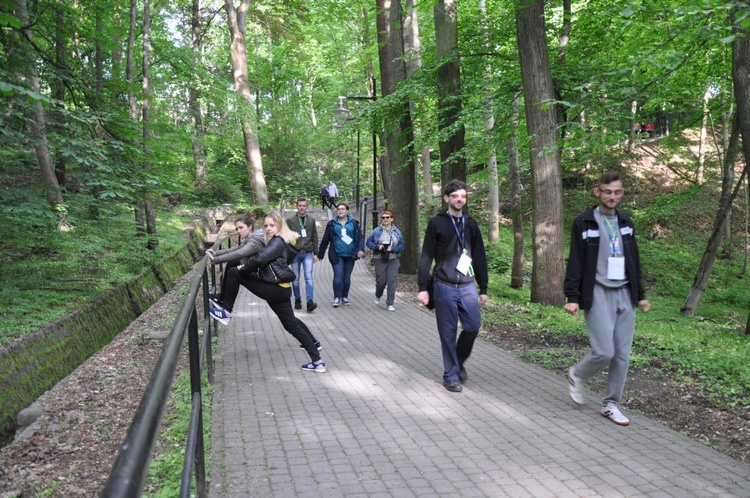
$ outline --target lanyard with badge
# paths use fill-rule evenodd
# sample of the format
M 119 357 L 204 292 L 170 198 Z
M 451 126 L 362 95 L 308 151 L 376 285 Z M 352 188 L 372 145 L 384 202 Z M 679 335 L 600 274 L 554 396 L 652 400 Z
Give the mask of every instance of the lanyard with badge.
M 465 215 L 461 215 L 461 230 L 459 230 L 455 220 L 455 217 L 451 216 L 451 220 L 459 242 L 459 246 L 462 252 L 456 267 L 458 271 L 467 276 L 473 277 L 474 273 L 472 265 L 472 259 L 468 254 L 465 242 Z
M 299 223 L 300 229 L 300 234 L 303 238 L 307 236 L 306 231 L 304 224 L 306 220 L 306 217 L 302 217 L 301 219 L 299 215 L 297 215 L 298 225 Z
M 346 227 L 346 223 L 345 223 L 341 225 L 340 235 L 341 233 L 341 240 L 347 245 L 351 245 L 353 241 L 353 240 L 347 233 Z
M 607 233 L 609 240 L 609 244 L 610 254 L 608 258 L 607 271 L 607 278 L 611 280 L 625 280 L 625 259 L 622 252 L 621 240 L 618 222 L 616 216 L 613 216 L 614 226 L 610 221 L 609 217 L 598 209 L 598 213 L 602 218 L 607 229 Z

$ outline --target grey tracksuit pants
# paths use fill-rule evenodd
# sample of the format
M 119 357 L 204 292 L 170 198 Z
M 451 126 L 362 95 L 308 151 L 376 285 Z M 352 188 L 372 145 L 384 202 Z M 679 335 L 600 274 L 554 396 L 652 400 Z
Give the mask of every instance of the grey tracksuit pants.
M 610 401 L 620 404 L 628 371 L 635 326 L 635 312 L 627 286 L 616 289 L 607 288 L 597 284 L 594 289 L 592 308 L 584 313 L 592 350 L 575 366 L 575 375 L 582 379 L 588 379 L 608 366 L 607 384 L 602 406 L 606 406 Z

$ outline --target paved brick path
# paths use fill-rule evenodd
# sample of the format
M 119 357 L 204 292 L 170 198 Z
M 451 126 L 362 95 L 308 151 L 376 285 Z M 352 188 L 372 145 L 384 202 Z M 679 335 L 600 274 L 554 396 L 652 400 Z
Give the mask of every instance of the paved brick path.
M 373 303 L 374 282 L 361 261 L 355 267 L 349 307 L 332 308 L 331 265 L 326 261 L 315 265 L 315 297 L 320 307 L 313 313 L 298 312 L 322 344 L 327 373 L 302 372 L 298 366 L 310 360 L 264 302 L 242 289 L 231 324 L 220 328 L 216 375 L 210 496 L 214 498 L 262 497 L 615 497 L 750 497 L 750 466 L 732 459 L 640 415 L 624 410 L 631 420 L 630 427 L 619 427 L 598 414 L 598 395 L 587 392 L 587 404 L 577 408 L 568 397 L 563 365 L 556 373 L 520 361 L 498 347 L 479 339 L 466 366 L 470 377 L 461 394 L 448 393 L 442 386 L 442 362 L 433 314 L 398 298 L 395 313 Z

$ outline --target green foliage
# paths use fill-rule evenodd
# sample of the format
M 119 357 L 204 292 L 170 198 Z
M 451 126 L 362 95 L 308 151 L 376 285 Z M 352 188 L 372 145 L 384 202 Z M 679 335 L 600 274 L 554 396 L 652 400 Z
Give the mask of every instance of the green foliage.
M 28 218 L 31 231 L 17 230 L 17 222 L 27 218 L 10 216 L 15 212 L 11 209 L 0 211 L 0 226 L 7 235 L 6 242 L 13 251 L 0 258 L 4 270 L 0 277 L 0 344 L 5 343 L 20 335 L 34 330 L 60 317 L 118 283 L 128 281 L 158 260 L 184 246 L 185 242 L 181 234 L 187 219 L 172 212 L 160 212 L 156 223 L 163 228 L 158 234 L 160 242 L 158 249 L 151 251 L 144 249 L 145 241 L 136 237 L 132 212 L 129 208 L 113 206 L 101 208 L 101 221 L 85 217 L 88 212 L 83 205 L 75 204 L 70 208 L 69 218 L 75 228 L 67 232 L 56 232 L 54 217 L 36 215 Z

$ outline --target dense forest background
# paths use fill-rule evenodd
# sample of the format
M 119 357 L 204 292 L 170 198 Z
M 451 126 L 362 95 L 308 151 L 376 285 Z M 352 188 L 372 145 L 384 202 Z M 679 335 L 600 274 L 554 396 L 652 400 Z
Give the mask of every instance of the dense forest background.
M 0 301 L 8 328 L 28 331 L 31 314 L 23 305 L 44 295 L 53 304 L 60 288 L 88 295 L 137 270 L 176 243 L 174 226 L 185 221 L 174 208 L 206 208 L 229 202 L 242 208 L 277 206 L 303 195 L 315 200 L 322 184 L 334 179 L 344 198 L 354 203 L 377 193 L 387 199 L 409 240 L 402 270 L 413 273 L 419 251 L 420 225 L 433 209 L 432 186 L 453 178 L 468 179 L 481 195 L 471 210 L 486 226 L 490 243 L 498 245 L 502 228 L 513 238 L 504 265 L 513 287 L 525 289 L 533 303 L 561 305 L 566 231 L 571 216 L 570 197 L 589 190 L 601 170 L 618 169 L 635 185 L 659 184 L 642 225 L 651 238 L 665 234 L 700 199 L 708 227 L 673 254 L 687 250 L 694 278 L 680 311 L 688 316 L 696 313 L 717 257 L 732 258 L 732 276 L 722 285 L 742 290 L 748 262 L 746 158 L 750 149 L 750 4 L 746 1 L 713 0 L 654 2 L 622 0 L 544 2 L 540 0 L 414 1 L 176 1 L 132 0 L 127 4 L 102 1 L 14 0 L 0 7 L 0 96 L 2 100 L 0 135 L 0 225 L 7 245 Z M 130 246 L 132 255 L 108 262 L 108 248 Z M 750 307 L 744 291 L 737 291 L 739 308 Z M 103 233 L 99 240 L 83 242 L 84 233 Z

